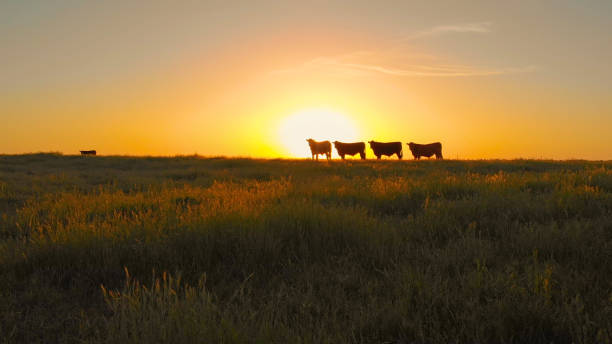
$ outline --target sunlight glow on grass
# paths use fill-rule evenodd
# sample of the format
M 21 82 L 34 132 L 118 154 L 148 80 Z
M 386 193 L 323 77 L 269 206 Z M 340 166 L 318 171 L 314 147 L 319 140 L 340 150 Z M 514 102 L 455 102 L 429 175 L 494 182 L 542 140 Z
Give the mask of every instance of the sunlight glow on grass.
M 334 110 L 323 108 L 311 108 L 298 111 L 290 115 L 282 120 L 279 126 L 278 133 L 280 143 L 283 147 L 287 155 L 294 157 L 310 157 L 310 151 L 306 139 L 311 138 L 318 141 L 327 140 L 332 141 L 336 140 L 346 142 L 362 141 L 358 127 L 354 121 L 346 115 L 340 112 Z

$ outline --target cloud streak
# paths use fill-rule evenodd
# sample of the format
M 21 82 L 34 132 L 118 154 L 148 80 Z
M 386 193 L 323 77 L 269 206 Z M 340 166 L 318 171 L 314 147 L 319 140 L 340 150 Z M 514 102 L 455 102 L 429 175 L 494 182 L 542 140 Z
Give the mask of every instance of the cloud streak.
M 424 37 L 437 36 L 445 34 L 456 33 L 478 33 L 482 34 L 491 32 L 490 28 L 492 24 L 491 22 L 476 22 L 474 23 L 469 23 L 453 25 L 446 25 L 438 26 L 425 30 L 414 33 L 404 38 L 404 40 L 412 40 L 419 39 Z
M 484 67 L 455 64 L 442 63 L 438 57 L 425 54 L 417 54 L 405 52 L 406 42 L 422 38 L 454 33 L 489 33 L 492 22 L 477 22 L 457 25 L 450 25 L 436 26 L 424 31 L 420 31 L 395 41 L 391 49 L 383 50 L 360 50 L 341 55 L 316 57 L 297 66 L 273 71 L 272 74 L 288 74 L 320 72 L 326 75 L 355 77 L 364 76 L 426 77 L 455 77 L 488 76 L 530 72 L 535 70 L 536 66 L 514 67 Z
M 454 77 L 487 76 L 527 72 L 535 70 L 535 66 L 500 68 L 486 68 L 462 65 L 442 64 L 405 64 L 400 67 L 389 65 L 373 63 L 364 63 L 349 61 L 344 61 L 342 57 L 318 57 L 294 68 L 281 69 L 273 72 L 276 74 L 291 74 L 303 72 L 310 72 L 317 71 L 324 72 L 329 75 L 348 76 L 379 76 L 383 75 L 401 77 Z

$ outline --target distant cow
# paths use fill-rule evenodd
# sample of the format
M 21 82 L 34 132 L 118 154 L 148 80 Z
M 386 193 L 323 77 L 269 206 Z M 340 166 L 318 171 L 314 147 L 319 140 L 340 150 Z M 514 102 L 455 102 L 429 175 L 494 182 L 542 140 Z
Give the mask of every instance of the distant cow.
M 96 150 L 82 150 L 80 151 L 81 155 L 96 155 Z
M 435 154 L 436 159 L 443 159 L 442 152 L 442 146 L 440 142 L 438 142 L 427 144 L 418 144 L 411 142 L 407 143 L 415 159 L 419 160 L 421 156 L 430 157 Z
M 402 159 L 403 155 L 402 148 L 402 142 L 390 142 L 386 143 L 373 141 L 369 141 L 370 146 L 373 151 L 375 156 L 380 160 L 382 155 L 391 156 L 396 153 L 398 159 Z
M 332 159 L 331 158 L 331 143 L 328 141 L 324 141 L 318 142 L 310 138 L 310 139 L 305 140 L 309 143 L 313 161 L 315 158 L 315 154 L 316 156 L 316 160 L 318 160 L 319 153 L 320 154 L 325 154 L 328 160 Z
M 363 161 L 366 157 L 365 152 L 365 143 L 363 142 L 349 143 L 345 143 L 337 141 L 332 142 L 338 153 L 343 160 L 345 159 L 345 155 L 349 155 L 353 156 L 358 153 Z

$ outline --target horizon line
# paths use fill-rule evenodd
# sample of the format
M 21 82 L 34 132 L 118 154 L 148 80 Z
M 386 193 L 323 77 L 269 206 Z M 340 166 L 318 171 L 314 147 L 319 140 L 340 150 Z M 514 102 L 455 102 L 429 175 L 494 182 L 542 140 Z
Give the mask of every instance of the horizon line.
M 110 154 L 106 155 L 98 154 L 94 156 L 84 156 L 80 154 L 66 154 L 56 151 L 41 151 L 37 152 L 17 153 L 0 153 L 0 157 L 40 155 L 52 155 L 70 157 L 82 157 L 90 159 L 100 157 L 106 157 L 110 158 L 114 157 L 131 158 L 164 158 L 168 159 L 175 158 L 189 158 L 212 159 L 226 159 L 265 160 L 305 160 L 309 161 L 314 159 L 307 157 L 291 157 L 287 156 L 269 157 L 244 156 L 238 155 L 202 155 L 197 153 L 191 154 L 157 155 L 142 155 L 120 154 Z M 454 158 L 435 159 L 431 158 L 418 160 L 419 161 L 489 161 L 545 161 L 564 162 L 577 161 L 600 162 L 612 162 L 612 158 L 608 159 L 595 159 L 579 158 L 575 157 L 569 158 L 525 157 L 501 158 L 462 158 L 458 157 Z M 387 158 L 380 160 L 373 158 L 364 160 L 388 161 L 416 161 L 416 159 L 410 158 L 401 159 L 393 158 Z M 332 157 L 332 160 L 347 161 L 365 161 L 357 158 L 350 158 L 343 160 L 339 157 Z M 322 162 L 326 161 L 323 158 Z

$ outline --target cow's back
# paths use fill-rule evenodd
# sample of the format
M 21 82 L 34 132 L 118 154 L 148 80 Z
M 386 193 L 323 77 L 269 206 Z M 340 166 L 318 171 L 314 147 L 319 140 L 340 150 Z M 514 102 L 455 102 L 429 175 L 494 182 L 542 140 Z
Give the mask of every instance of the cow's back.
M 344 159 L 345 155 L 351 155 L 359 154 L 362 160 L 366 158 L 365 149 L 365 143 L 363 142 L 345 143 L 337 141 L 334 141 L 334 146 L 342 159 Z
M 442 146 L 440 142 L 436 142 L 427 144 L 419 144 L 411 142 L 408 145 L 414 157 L 418 159 L 420 156 L 431 157 L 432 155 L 436 155 L 436 158 L 442 159 Z
M 338 152 L 341 154 L 345 153 L 346 154 L 357 154 L 357 153 L 365 151 L 365 143 L 363 142 L 349 143 L 335 142 L 335 146 Z
M 380 142 L 370 141 L 370 146 L 377 158 L 380 158 L 381 155 L 386 155 L 390 156 L 396 154 L 401 160 L 402 154 L 402 142 Z

